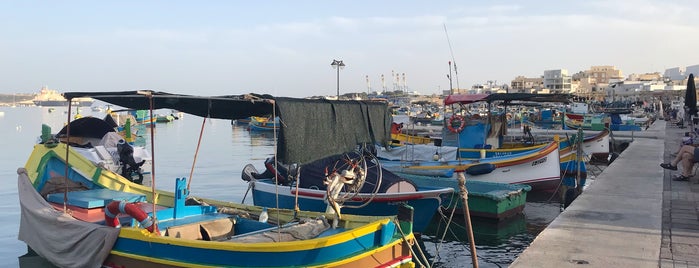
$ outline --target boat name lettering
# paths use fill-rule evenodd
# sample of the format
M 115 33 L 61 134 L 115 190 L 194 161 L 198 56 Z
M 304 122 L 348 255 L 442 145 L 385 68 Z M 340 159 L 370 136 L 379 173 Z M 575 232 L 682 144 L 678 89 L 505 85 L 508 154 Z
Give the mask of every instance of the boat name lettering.
M 494 152 L 495 156 L 507 156 L 512 154 L 512 152 Z
M 532 166 L 535 166 L 546 162 L 547 161 L 547 157 L 544 157 L 544 158 L 536 160 L 532 162 Z

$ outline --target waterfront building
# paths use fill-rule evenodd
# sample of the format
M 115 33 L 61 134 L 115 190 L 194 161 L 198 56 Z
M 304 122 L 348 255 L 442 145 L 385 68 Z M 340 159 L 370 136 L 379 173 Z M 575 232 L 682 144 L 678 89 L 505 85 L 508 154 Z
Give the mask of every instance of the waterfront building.
M 687 66 L 685 70 L 685 74 L 687 78 L 689 75 L 690 74 L 694 74 L 695 80 L 696 83 L 697 78 L 699 75 L 699 65 L 693 65 L 691 66 Z
M 571 89 L 572 77 L 568 74 L 568 70 L 564 69 L 557 69 L 555 70 L 548 70 L 544 71 L 544 80 L 543 82 L 544 88 L 549 89 L 550 92 L 555 93 L 570 93 Z
M 663 81 L 663 76 L 658 72 L 653 72 L 655 73 L 635 74 L 630 74 L 627 79 L 629 81 Z
M 535 93 L 544 88 L 543 81 L 543 77 L 531 78 L 526 77 L 522 76 L 518 76 L 510 82 L 511 88 L 511 92 L 522 93 Z
M 663 76 L 670 82 L 681 81 L 685 79 L 685 68 L 683 67 L 673 67 L 675 68 L 666 69 Z
M 624 79 L 623 75 L 621 70 L 617 70 L 614 66 L 604 65 L 602 66 L 593 66 L 588 70 L 584 72 L 588 74 L 588 76 L 594 79 L 596 83 L 608 84 L 612 81 L 617 80 L 619 81 Z

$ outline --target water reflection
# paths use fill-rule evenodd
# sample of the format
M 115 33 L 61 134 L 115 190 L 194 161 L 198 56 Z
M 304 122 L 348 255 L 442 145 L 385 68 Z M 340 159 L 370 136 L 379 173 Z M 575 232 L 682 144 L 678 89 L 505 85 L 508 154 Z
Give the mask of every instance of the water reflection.
M 496 246 L 508 241 L 513 236 L 527 232 L 525 217 L 522 213 L 504 220 L 499 221 L 488 219 L 472 217 L 471 223 L 475 241 L 477 245 L 492 246 Z M 445 241 L 451 241 L 468 242 L 468 235 L 464 217 L 460 215 L 454 215 L 450 224 L 448 220 L 449 215 L 437 215 L 427 229 L 424 234 Z
M 472 217 L 472 227 L 480 267 L 506 267 L 514 261 L 543 229 L 560 213 L 560 203 L 554 202 L 527 202 L 523 213 L 504 220 L 498 221 L 476 217 Z M 472 263 L 467 231 L 464 217 L 455 215 L 449 222 L 450 214 L 437 214 L 418 243 L 420 249 L 416 248 L 416 252 L 422 251 L 432 267 L 469 267 Z
M 244 132 L 246 132 L 250 139 L 250 145 L 255 146 L 273 146 L 274 144 L 275 131 L 253 131 L 247 130 Z M 233 126 L 234 130 L 235 132 L 235 128 L 241 128 L 241 126 Z M 278 136 L 278 132 L 276 132 L 277 134 Z

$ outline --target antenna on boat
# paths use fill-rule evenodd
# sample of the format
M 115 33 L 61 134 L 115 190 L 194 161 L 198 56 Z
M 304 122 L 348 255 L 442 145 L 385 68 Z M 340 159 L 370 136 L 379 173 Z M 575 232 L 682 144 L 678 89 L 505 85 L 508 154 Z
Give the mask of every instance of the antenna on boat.
M 445 23 L 443 24 L 445 33 L 448 43 L 451 56 L 454 67 L 454 71 L 456 76 L 456 81 L 457 89 L 459 89 L 458 71 L 457 68 L 452 47 L 448 33 L 447 28 Z M 452 91 L 452 95 L 453 93 L 453 89 L 451 89 Z M 450 76 L 450 80 L 451 82 L 451 78 Z
M 457 178 L 460 191 L 461 200 L 463 205 L 464 215 L 467 231 L 470 247 L 473 266 L 474 268 L 478 268 L 478 260 L 476 251 L 475 240 L 473 232 L 472 225 L 470 217 L 470 213 L 468 205 L 468 193 L 467 189 L 465 185 L 466 179 L 464 175 L 464 171 L 458 171 L 457 174 Z M 451 93 L 453 94 L 453 88 L 451 88 L 451 83 L 452 79 L 451 74 L 451 63 L 454 62 L 454 71 L 456 76 L 457 88 L 460 88 L 458 80 L 458 73 L 456 65 L 453 51 L 449 37 L 447 29 L 446 24 L 443 24 L 445 32 L 449 46 L 450 52 L 452 59 L 450 62 L 450 74 L 449 76 Z M 457 133 L 457 141 L 459 137 Z

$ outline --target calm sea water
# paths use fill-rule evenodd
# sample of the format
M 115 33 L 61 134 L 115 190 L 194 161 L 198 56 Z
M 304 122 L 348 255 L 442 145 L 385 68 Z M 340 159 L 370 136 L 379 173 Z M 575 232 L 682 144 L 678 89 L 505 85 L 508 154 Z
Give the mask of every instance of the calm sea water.
M 26 253 L 26 245 L 17 239 L 20 216 L 17 191 L 17 168 L 23 167 L 41 131 L 41 125 L 46 124 L 52 127 L 54 133 L 60 131 L 68 117 L 66 107 L 58 107 L 50 113 L 48 108 L 36 107 L 0 107 L 0 130 L 3 134 L 0 143 L 0 176 L 4 181 L 0 186 L 0 239 L 0 267 L 19 267 L 18 257 Z M 241 171 L 244 165 L 252 163 L 261 168 L 264 160 L 274 152 L 274 144 L 271 135 L 251 133 L 242 126 L 231 125 L 229 120 L 208 120 L 204 124 L 204 131 L 191 182 L 191 193 L 195 195 L 230 201 L 241 202 L 247 189 L 247 184 L 241 180 Z M 498 223 L 474 219 L 473 225 L 480 267 L 506 267 L 527 247 L 539 232 L 559 214 L 558 202 L 528 202 L 523 216 Z M 186 115 L 170 123 L 159 124 L 154 128 L 155 138 L 154 164 L 155 166 L 156 188 L 173 191 L 175 178 L 189 177 L 203 120 L 197 116 Z M 472 264 L 463 218 L 454 218 L 446 228 L 449 215 L 435 217 L 429 232 L 422 236 L 417 254 L 424 254 L 433 267 L 463 267 Z M 104 113 L 81 108 L 80 115 L 102 117 Z M 249 195 L 245 203 L 252 203 Z M 151 134 L 146 133 L 147 141 Z M 539 198 L 545 201 L 548 197 Z

